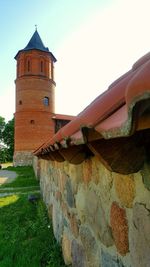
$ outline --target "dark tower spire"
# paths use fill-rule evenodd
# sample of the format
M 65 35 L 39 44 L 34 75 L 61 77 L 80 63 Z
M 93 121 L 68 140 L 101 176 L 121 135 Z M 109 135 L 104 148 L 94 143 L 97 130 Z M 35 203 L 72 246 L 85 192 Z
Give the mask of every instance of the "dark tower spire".
M 25 48 L 21 50 L 19 50 L 15 57 L 15 59 L 16 59 L 19 53 L 25 51 L 33 50 L 34 49 L 50 53 L 52 58 L 55 63 L 56 61 L 56 59 L 53 54 L 49 51 L 48 47 L 45 47 L 37 30 L 38 29 L 36 29 L 30 40 Z

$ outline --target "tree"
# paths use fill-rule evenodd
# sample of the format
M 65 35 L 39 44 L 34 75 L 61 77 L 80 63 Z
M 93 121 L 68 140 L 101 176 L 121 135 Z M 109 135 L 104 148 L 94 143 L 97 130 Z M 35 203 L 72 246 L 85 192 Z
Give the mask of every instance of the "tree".
M 2 161 L 2 163 L 10 161 L 8 159 L 8 152 L 7 148 L 0 148 L 0 164 Z
M 9 161 L 13 159 L 14 145 L 14 117 L 12 120 L 8 121 L 5 125 L 2 135 L 2 138 L 5 145 L 6 143 L 7 147 L 7 160 Z
M 6 123 L 5 124 L 5 119 L 4 118 L 0 116 L 0 142 L 2 142 L 3 137 L 3 133 Z
M 6 123 L 4 118 L 0 116 L 0 144 L 1 142 L 0 151 L 0 162 L 3 162 L 12 161 L 13 157 L 14 145 L 14 118 Z

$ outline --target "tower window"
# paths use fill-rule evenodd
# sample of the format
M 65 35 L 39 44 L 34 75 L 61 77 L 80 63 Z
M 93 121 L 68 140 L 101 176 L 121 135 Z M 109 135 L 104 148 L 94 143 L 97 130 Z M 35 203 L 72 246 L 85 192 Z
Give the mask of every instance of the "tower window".
M 30 60 L 28 60 L 27 63 L 27 70 L 29 73 L 30 69 Z
M 45 106 L 49 106 L 49 98 L 48 97 L 44 97 L 43 102 L 43 103 Z
M 35 124 L 35 121 L 33 120 L 30 121 L 31 124 Z
M 19 104 L 20 105 L 22 105 L 22 101 L 20 99 Z
M 19 77 L 20 69 L 20 65 L 18 61 L 17 63 L 17 77 Z
M 43 66 L 44 68 L 43 61 L 41 61 L 40 66 L 40 71 L 43 72 Z
M 49 66 L 49 77 L 51 80 L 52 76 L 52 63 L 50 61 Z

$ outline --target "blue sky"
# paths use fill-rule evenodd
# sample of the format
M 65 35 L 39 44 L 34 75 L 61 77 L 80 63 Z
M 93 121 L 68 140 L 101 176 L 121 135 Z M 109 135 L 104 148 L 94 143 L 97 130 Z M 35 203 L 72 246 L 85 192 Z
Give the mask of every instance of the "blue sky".
M 18 51 L 26 46 L 35 29 L 34 25 L 38 24 L 38 31 L 44 43 L 56 57 L 58 60 L 55 67 L 56 79 L 56 113 L 77 114 L 84 108 L 97 96 L 101 93 L 117 78 L 131 67 L 134 62 L 141 56 L 149 51 L 150 45 L 149 28 L 150 22 L 149 15 L 150 5 L 149 0 L 68 0 L 12 0 L 0 0 L 0 46 L 1 50 L 0 71 L 0 116 L 4 116 L 6 120 L 11 119 L 15 110 L 15 86 L 14 82 L 16 74 L 16 64 L 14 57 Z

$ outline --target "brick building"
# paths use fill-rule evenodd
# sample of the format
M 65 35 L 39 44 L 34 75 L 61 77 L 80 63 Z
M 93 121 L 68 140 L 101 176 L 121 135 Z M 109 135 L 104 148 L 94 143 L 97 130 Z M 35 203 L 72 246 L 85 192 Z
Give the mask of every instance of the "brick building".
M 52 137 L 57 130 L 62 126 L 63 126 L 71 120 L 72 120 L 73 116 L 55 114 L 55 88 L 56 84 L 54 80 L 54 63 L 56 62 L 56 58 L 54 56 L 47 47 L 45 47 L 36 29 L 25 49 L 19 50 L 15 57 L 17 64 L 17 75 L 15 83 L 16 83 L 16 101 L 15 124 L 15 140 L 14 163 L 15 166 L 20 165 L 32 165 L 32 152 L 44 142 L 48 139 Z

